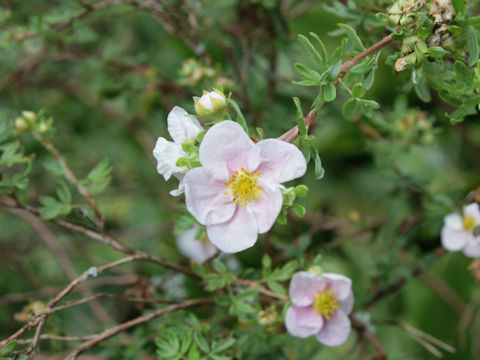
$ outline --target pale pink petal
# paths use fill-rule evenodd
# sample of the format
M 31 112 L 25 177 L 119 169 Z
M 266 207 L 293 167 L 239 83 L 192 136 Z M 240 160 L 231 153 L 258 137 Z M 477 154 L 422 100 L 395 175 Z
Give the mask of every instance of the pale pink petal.
M 180 145 L 173 142 L 168 141 L 161 137 L 159 137 L 153 150 L 153 154 L 157 161 L 157 171 L 167 180 L 174 174 L 183 171 L 187 169 L 186 167 L 177 167 L 176 163 L 179 157 L 182 157 L 186 155 L 182 150 Z
M 445 215 L 444 221 L 444 225 L 453 229 L 460 230 L 464 229 L 463 228 L 463 220 L 461 216 L 458 214 L 454 213 L 446 216 Z
M 276 139 L 266 139 L 257 143 L 257 146 L 261 148 L 260 156 L 261 158 L 261 163 L 257 170 L 264 178 L 275 183 L 282 183 L 302 176 L 306 173 L 307 166 L 305 158 L 300 150 L 295 145 Z
M 217 250 L 208 240 L 194 239 L 199 229 L 199 226 L 195 226 L 188 230 L 179 233 L 177 239 L 177 246 L 181 254 L 195 261 L 200 264 L 202 264 L 211 257 L 216 254 Z
M 285 325 L 289 333 L 295 337 L 304 338 L 311 336 L 318 333 L 322 328 L 324 322 L 321 316 L 317 313 L 315 311 L 312 306 L 305 307 L 301 307 L 293 305 L 287 310 L 285 321 Z
M 228 120 L 219 123 L 213 126 L 208 130 L 203 139 L 199 149 L 199 158 L 202 165 L 210 170 L 216 178 L 227 180 L 232 172 L 240 170 L 242 168 L 249 172 L 253 172 L 258 166 L 260 162 L 260 148 L 254 145 L 244 130 L 238 123 Z
M 351 285 L 352 285 L 351 279 L 342 275 L 333 273 L 325 273 L 321 275 L 327 281 L 327 287 L 333 291 L 335 299 L 342 301 L 348 297 L 352 291 Z
M 224 194 L 226 187 L 224 182 L 213 178 L 210 172 L 203 167 L 191 169 L 185 176 L 184 181 L 186 202 L 187 208 L 200 224 L 207 225 L 223 223 L 232 218 L 236 206 L 227 195 Z
M 185 176 L 185 174 L 183 173 L 174 173 L 173 175 L 179 180 L 179 184 L 177 189 L 173 190 L 170 191 L 170 195 L 176 197 L 184 193 L 185 186 L 184 185 L 183 180 Z
M 353 292 L 349 292 L 351 293 L 347 296 L 347 298 L 342 301 L 339 302 L 340 309 L 346 314 L 350 314 L 353 308 L 354 302 L 354 296 Z
M 464 206 L 463 208 L 463 212 L 464 216 L 469 217 L 474 219 L 476 225 L 480 225 L 480 209 L 478 204 L 476 203 L 471 203 L 469 204 Z
M 220 224 L 207 226 L 207 234 L 211 242 L 221 251 L 227 253 L 233 253 L 242 251 L 253 246 L 257 239 L 257 226 L 255 218 L 245 206 L 238 206 L 232 218 L 226 222 Z
M 294 305 L 301 306 L 308 306 L 313 305 L 314 297 L 318 292 L 326 289 L 327 285 L 326 281 L 321 276 L 305 271 L 301 271 L 294 274 L 291 280 L 289 288 L 289 293 L 291 300 Z
M 444 225 L 441 232 L 441 238 L 442 246 L 446 249 L 450 251 L 458 251 L 464 248 L 467 243 L 474 238 L 473 234 L 467 231 L 461 230 L 457 230 Z
M 267 232 L 274 224 L 281 210 L 283 202 L 282 194 L 278 186 L 272 185 L 260 180 L 259 184 L 262 188 L 259 198 L 251 201 L 247 206 L 250 210 L 252 214 L 256 217 L 258 229 L 256 230 L 261 234 Z
M 181 107 L 175 106 L 170 112 L 167 117 L 168 127 L 168 131 L 175 143 L 181 144 L 185 140 L 195 140 L 197 136 L 203 129 L 196 118 L 192 116 L 189 116 L 187 112 Z
M 317 339 L 322 343 L 328 346 L 338 346 L 342 344 L 346 341 L 351 330 L 351 323 L 347 315 L 340 309 L 338 309 L 333 316 L 331 316 L 329 320 L 324 322 L 325 324 L 317 335 Z
M 463 253 L 467 256 L 473 258 L 480 258 L 480 236 L 476 237 L 471 236 L 473 237 L 468 241 L 466 245 L 463 249 Z

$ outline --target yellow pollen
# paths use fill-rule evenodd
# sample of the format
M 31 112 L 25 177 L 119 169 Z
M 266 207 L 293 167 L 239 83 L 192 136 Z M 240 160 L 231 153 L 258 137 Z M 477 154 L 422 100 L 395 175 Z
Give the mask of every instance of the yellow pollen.
M 240 171 L 235 171 L 233 175 L 228 182 L 225 183 L 228 190 L 225 192 L 225 196 L 231 194 L 234 199 L 234 203 L 244 206 L 249 202 L 254 199 L 258 198 L 261 194 L 262 187 L 258 185 L 258 179 L 260 175 L 258 172 L 254 173 L 247 172 L 243 167 Z
M 465 230 L 469 231 L 473 231 L 475 228 L 475 219 L 467 216 L 463 218 L 463 226 Z
M 319 291 L 316 295 L 315 294 L 313 307 L 319 315 L 324 317 L 326 320 L 330 320 L 330 316 L 334 315 L 335 311 L 339 306 L 338 300 L 334 299 L 334 295 L 333 290 L 327 289 L 323 291 Z

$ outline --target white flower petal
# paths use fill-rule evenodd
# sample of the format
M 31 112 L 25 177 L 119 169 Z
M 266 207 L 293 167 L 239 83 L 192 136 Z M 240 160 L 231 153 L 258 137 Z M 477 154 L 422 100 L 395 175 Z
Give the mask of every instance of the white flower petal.
M 198 239 L 194 239 L 200 226 L 195 226 L 188 230 L 179 233 L 177 239 L 177 246 L 181 254 L 195 261 L 200 264 L 202 264 L 211 257 L 216 254 L 217 250 L 215 246 L 214 246 L 208 241 Z
M 181 144 L 185 140 L 195 140 L 197 136 L 203 129 L 196 118 L 192 116 L 188 116 L 188 114 L 182 107 L 175 106 L 170 112 L 167 117 L 168 127 L 168 131 L 175 143 Z
M 282 194 L 278 186 L 273 186 L 263 181 L 259 180 L 259 184 L 262 188 L 259 198 L 253 200 L 247 205 L 251 212 L 256 217 L 258 229 L 257 229 L 260 234 L 267 232 L 274 224 L 281 210 L 283 202 Z
M 315 311 L 312 306 L 302 307 L 292 305 L 287 311 L 285 321 L 285 325 L 289 333 L 295 337 L 304 338 L 311 336 L 318 333 L 322 328 L 324 322 L 321 316 L 317 313 Z
M 445 215 L 444 221 L 444 225 L 451 228 L 456 230 L 460 230 L 463 229 L 463 220 L 461 216 L 458 214 L 454 213 L 446 216 Z
M 238 123 L 228 120 L 219 123 L 213 126 L 208 130 L 203 139 L 199 149 L 199 158 L 202 165 L 210 170 L 216 178 L 227 180 L 231 173 L 242 168 L 249 172 L 254 171 L 258 166 L 260 162 L 260 148 L 254 145 L 244 130 Z
M 186 202 L 187 208 L 200 224 L 205 225 L 209 225 L 223 223 L 232 218 L 235 211 L 236 205 L 232 202 L 230 197 L 225 195 L 226 187 L 224 182 L 212 177 L 211 173 L 204 167 L 191 169 L 185 176 L 184 181 Z
M 342 301 L 339 302 L 340 308 L 345 314 L 349 315 L 352 311 L 354 303 L 354 296 L 353 291 L 351 291 L 347 298 Z
M 257 143 L 257 146 L 261 148 L 260 157 L 261 157 L 261 161 L 260 165 L 256 171 L 262 174 L 263 178 L 278 184 L 303 176 L 306 172 L 307 166 L 305 158 L 300 150 L 295 145 L 276 139 L 266 139 Z
M 465 217 L 469 217 L 474 219 L 475 221 L 475 225 L 480 225 L 480 209 L 478 204 L 476 203 L 472 203 L 465 205 L 463 208 L 463 213 Z
M 173 142 L 168 141 L 160 136 L 157 141 L 153 151 L 153 155 L 157 161 L 157 169 L 158 173 L 162 175 L 167 180 L 173 175 L 171 174 L 179 173 L 187 169 L 186 167 L 177 167 L 176 164 L 178 158 L 186 155 L 182 150 L 180 145 Z
M 328 346 L 338 346 L 342 344 L 346 341 L 351 330 L 351 323 L 347 315 L 340 309 L 338 309 L 333 316 L 331 316 L 329 320 L 325 322 L 325 324 L 317 335 L 317 339 L 322 343 Z
M 305 271 L 301 271 L 294 274 L 290 282 L 289 289 L 289 293 L 291 300 L 294 305 L 301 306 L 308 306 L 312 305 L 314 301 L 314 296 L 320 291 L 324 291 L 327 287 L 327 282 L 321 276 Z
M 446 249 L 450 251 L 458 251 L 464 248 L 469 241 L 473 239 L 473 234 L 469 232 L 462 230 L 457 230 L 453 228 L 444 225 L 441 232 L 441 238 L 442 246 Z
M 250 213 L 246 207 L 238 205 L 234 215 L 226 222 L 220 224 L 207 226 L 207 234 L 211 242 L 221 251 L 227 253 L 233 253 L 242 251 L 253 246 L 256 242 L 258 236 L 257 233 L 257 225 L 254 216 Z
M 475 237 L 471 236 L 473 237 L 468 241 L 466 245 L 463 249 L 463 253 L 467 256 L 471 258 L 480 258 L 480 235 L 479 237 Z

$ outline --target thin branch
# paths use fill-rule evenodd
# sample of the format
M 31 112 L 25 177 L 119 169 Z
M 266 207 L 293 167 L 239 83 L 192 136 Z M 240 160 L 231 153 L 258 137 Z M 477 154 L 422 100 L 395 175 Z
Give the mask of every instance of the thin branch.
M 85 342 L 70 353 L 66 359 L 70 360 L 74 360 L 81 354 L 97 344 L 130 328 L 149 321 L 165 314 L 178 310 L 198 306 L 204 304 L 214 303 L 214 299 L 207 298 L 205 299 L 197 299 L 187 300 L 179 304 L 168 306 L 136 318 L 104 331 L 91 340 Z

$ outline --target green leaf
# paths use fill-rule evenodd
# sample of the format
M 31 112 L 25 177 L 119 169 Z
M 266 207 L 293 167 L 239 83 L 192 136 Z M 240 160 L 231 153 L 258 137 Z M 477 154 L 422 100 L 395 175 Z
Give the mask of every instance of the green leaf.
M 472 85 L 473 81 L 473 75 L 472 71 L 470 71 L 464 63 L 458 60 L 457 60 L 454 65 L 454 69 L 457 81 L 458 81 L 461 86 L 465 87 L 469 87 Z
M 236 101 L 230 98 L 228 101 L 232 106 L 236 114 L 237 114 L 236 121 L 243 127 L 247 134 L 249 134 L 248 126 L 245 118 L 238 105 Z
M 348 100 L 347 100 L 342 107 L 342 111 L 343 115 L 347 116 L 351 116 L 355 113 L 357 105 L 357 99 L 353 98 Z
M 457 14 L 460 14 L 465 15 L 466 7 L 467 0 L 452 0 L 452 3 L 455 10 Z
M 241 316 L 247 314 L 255 312 L 255 309 L 249 304 L 243 301 L 235 301 L 235 302 L 231 304 L 229 311 L 232 314 L 237 316 Z
M 204 337 L 201 333 L 194 333 L 194 345 L 196 344 L 204 353 L 208 353 L 210 350 L 209 346 Z
M 276 293 L 283 295 L 287 295 L 286 294 L 285 288 L 282 285 L 275 281 L 271 280 L 267 280 L 267 284 L 270 289 Z
M 417 85 L 414 85 L 414 88 L 417 95 L 422 101 L 426 102 L 430 102 L 432 98 L 431 95 L 430 91 L 425 80 L 423 81 Z
M 347 39 L 343 38 L 345 39 L 342 39 L 341 45 L 335 49 L 335 50 L 328 62 L 330 66 L 335 64 L 340 61 L 341 61 L 341 57 L 343 56 L 345 45 L 347 41 Z
M 297 204 L 293 204 L 292 207 L 292 209 L 297 216 L 301 218 L 305 216 L 306 210 L 304 206 Z
M 70 204 L 71 202 L 71 194 L 69 189 L 65 183 L 61 181 L 57 182 L 56 191 L 58 197 L 61 201 L 62 203 L 66 204 Z
M 318 66 L 322 70 L 325 66 L 326 59 L 319 53 L 309 39 L 303 35 L 299 34 L 298 38 L 301 43 L 307 51 L 310 56 L 317 67 Z
M 315 149 L 317 148 L 312 147 L 312 157 L 314 160 L 314 168 L 315 178 L 318 180 L 323 178 L 324 177 L 325 171 L 323 167 L 322 166 L 322 162 L 319 155 L 317 150 Z
M 307 196 L 309 188 L 305 185 L 299 185 L 295 187 L 295 193 L 297 197 L 303 197 Z
M 224 278 L 223 276 L 218 274 L 211 273 L 206 275 L 205 280 L 206 284 L 205 289 L 208 291 L 212 291 L 225 287 L 226 283 Z
M 442 58 L 446 55 L 447 51 L 441 47 L 439 46 L 435 46 L 437 47 L 432 47 L 428 48 L 428 54 L 432 57 L 436 59 L 440 59 Z
M 325 102 L 330 102 L 336 99 L 336 90 L 335 85 L 331 82 L 329 82 L 324 88 L 323 94 Z
M 340 60 L 334 64 L 329 68 L 328 73 L 328 78 L 333 81 L 333 80 L 337 79 L 336 78 L 339 74 L 341 70 L 342 64 L 341 60 Z
M 270 268 L 272 263 L 270 256 L 268 254 L 264 254 L 262 258 L 262 267 L 265 268 Z
M 468 55 L 468 62 L 470 65 L 474 65 L 478 61 L 480 53 L 479 45 L 479 41 L 478 37 L 477 30 L 472 27 L 467 26 L 465 29 L 466 29 L 466 35 Z
M 280 281 L 284 281 L 290 279 L 296 269 L 297 265 L 297 261 L 295 260 L 291 260 L 293 261 L 290 261 L 281 268 L 279 270 L 278 268 L 273 271 L 269 278 L 269 280 Z
M 323 43 L 319 37 L 313 32 L 308 33 L 316 40 L 320 49 L 320 55 L 324 62 L 325 63 L 329 62 L 328 61 L 328 55 L 325 47 Z
M 465 20 L 466 25 L 473 27 L 478 30 L 480 30 L 480 16 L 475 16 L 477 17 L 471 17 Z
M 364 96 L 366 91 L 366 90 L 362 84 L 360 83 L 356 83 L 352 88 L 352 96 L 356 98 L 360 98 Z
M 219 353 L 223 352 L 234 345 L 236 341 L 234 338 L 230 337 L 229 338 L 222 342 L 217 345 L 213 350 L 214 353 Z
M 41 196 L 38 201 L 43 205 L 39 209 L 42 218 L 46 220 L 50 220 L 59 216 L 63 215 L 67 215 L 71 210 L 71 205 L 60 202 L 58 202 L 55 198 L 47 196 Z
M 16 344 L 16 339 L 9 341 L 3 348 L 1 351 L 1 355 L 5 356 L 8 355 L 14 351 Z
M 304 116 L 300 101 L 298 97 L 293 97 L 293 100 L 297 110 L 297 125 L 301 136 L 306 136 L 308 132 L 307 127 Z
M 217 258 L 216 258 L 212 261 L 212 265 L 215 270 L 220 273 L 224 273 L 228 271 L 227 267 L 226 266 L 222 261 Z
M 344 29 L 348 38 L 352 43 L 357 50 L 363 51 L 366 49 L 365 48 L 361 40 L 356 33 L 354 29 L 349 26 L 345 24 L 340 23 L 338 26 Z
M 301 77 L 306 80 L 315 81 L 319 82 L 321 79 L 321 77 L 319 73 L 315 71 L 300 63 L 295 63 L 295 68 Z
M 358 74 L 357 75 L 368 73 L 367 72 L 372 69 L 372 59 L 366 59 L 361 62 L 353 66 L 349 71 L 354 74 Z
M 20 146 L 20 143 L 17 141 L 13 141 L 11 142 L 10 142 L 0 146 L 0 150 L 2 154 L 0 158 L 0 164 L 3 164 L 7 166 L 11 166 L 17 163 L 21 163 L 25 160 L 23 160 L 23 155 L 20 153 L 16 153 Z
M 167 330 L 162 333 L 162 338 L 155 339 L 155 343 L 157 347 L 157 355 L 167 358 L 171 358 L 175 357 L 179 354 L 180 346 L 179 341 L 175 332 L 171 330 Z
M 195 342 L 191 347 L 188 353 L 188 359 L 191 360 L 201 360 L 200 351 L 199 353 L 197 345 Z

